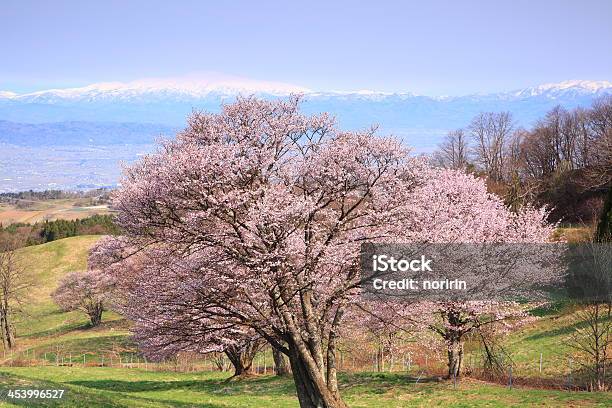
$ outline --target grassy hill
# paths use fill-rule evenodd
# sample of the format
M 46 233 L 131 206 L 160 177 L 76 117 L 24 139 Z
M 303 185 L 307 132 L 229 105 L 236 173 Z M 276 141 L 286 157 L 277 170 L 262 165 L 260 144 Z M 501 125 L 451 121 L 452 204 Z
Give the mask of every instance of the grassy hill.
M 118 347 L 126 348 L 128 333 L 126 324 L 117 314 L 105 311 L 102 326 L 93 329 L 89 328 L 87 316 L 79 312 L 62 312 L 52 300 L 51 295 L 61 277 L 69 272 L 86 269 L 88 249 L 100 238 L 96 236 L 80 236 L 55 241 L 41 245 L 26 247 L 19 250 L 19 254 L 26 269 L 32 273 L 34 280 L 34 286 L 29 295 L 23 315 L 16 325 L 18 339 L 18 347 L 15 353 L 30 357 L 45 358 L 50 361 L 54 360 L 56 355 L 80 358 L 84 352 L 87 360 L 93 360 L 100 354 Z
M 209 372 L 175 372 L 167 368 L 154 371 L 137 368 L 99 367 L 100 359 L 121 355 L 124 360 L 137 351 L 130 342 L 127 323 L 117 314 L 105 312 L 101 327 L 89 328 L 86 315 L 76 312 L 61 312 L 49 296 L 63 275 L 71 271 L 85 269 L 88 250 L 98 240 L 99 236 L 78 236 L 20 249 L 19 254 L 24 264 L 35 275 L 35 284 L 25 308 L 26 315 L 17 325 L 17 350 L 4 359 L 5 366 L 0 367 L 0 406 L 123 407 L 298 407 L 291 379 L 260 375 L 240 382 L 226 383 L 229 373 Z M 612 406 L 612 393 L 593 393 L 506 387 L 465 378 L 455 390 L 452 383 L 422 376 L 419 366 L 415 366 L 411 372 L 342 374 L 340 379 L 346 400 L 351 407 L 397 407 L 446 406 L 450 407 L 565 406 L 583 407 Z M 562 378 L 568 371 L 567 356 L 570 351 L 566 340 L 573 327 L 582 324 L 573 313 L 548 312 L 535 323 L 508 337 L 506 343 L 516 364 L 517 375 L 536 375 L 539 369 L 539 357 L 542 352 L 544 362 L 543 376 Z M 66 398 L 60 401 L 19 401 L 1 402 L 6 390 L 15 388 L 66 389 Z M 7 365 L 23 365 L 32 360 L 38 360 L 38 366 L 20 367 Z M 45 358 L 48 366 L 39 366 Z

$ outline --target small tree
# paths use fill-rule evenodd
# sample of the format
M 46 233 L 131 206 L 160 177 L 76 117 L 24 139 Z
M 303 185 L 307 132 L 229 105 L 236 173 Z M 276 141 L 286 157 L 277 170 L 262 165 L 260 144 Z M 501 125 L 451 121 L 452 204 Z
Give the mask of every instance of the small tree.
M 0 237 L 0 334 L 5 349 L 13 348 L 15 344 L 15 330 L 13 322 L 15 314 L 20 311 L 20 307 L 24 300 L 28 289 L 31 285 L 31 280 L 18 259 L 16 251 L 15 251 L 19 244 L 14 240 L 2 235 Z
M 468 157 L 469 149 L 467 137 L 463 129 L 458 129 L 449 132 L 445 137 L 434 154 L 434 161 L 442 167 L 453 169 L 461 169 L 467 167 L 469 163 Z
M 75 272 L 70 273 L 61 279 L 58 288 L 53 292 L 52 296 L 54 300 L 62 310 L 67 311 L 79 310 L 84 312 L 89 316 L 91 326 L 95 327 L 101 323 L 103 313 L 109 300 L 109 295 L 115 283 L 106 275 L 95 271 Z
M 413 242 L 448 244 L 452 243 L 481 244 L 541 244 L 548 241 L 555 227 L 547 222 L 547 211 L 526 207 L 515 213 L 509 210 L 500 198 L 488 192 L 484 181 L 471 175 L 452 170 L 442 170 L 430 175 L 430 180 L 414 190 L 407 203 L 409 221 L 406 225 L 406 240 Z M 530 318 L 522 306 L 516 303 L 495 301 L 495 295 L 507 291 L 518 290 L 516 282 L 520 282 L 527 288 L 529 283 L 534 287 L 549 283 L 557 277 L 554 270 L 542 269 L 527 276 L 519 269 L 512 268 L 483 268 L 480 276 L 474 277 L 475 281 L 481 283 L 482 298 L 477 301 L 452 301 L 420 302 L 412 306 L 411 312 L 420 324 L 428 327 L 440 335 L 446 344 L 448 357 L 448 377 L 460 376 L 463 357 L 463 346 L 466 335 L 477 331 L 485 326 L 496 325 L 507 331 Z M 516 257 L 521 258 L 528 256 L 532 259 L 542 259 L 549 254 L 542 251 L 543 245 L 524 245 L 513 247 L 506 245 L 501 249 L 516 251 Z M 494 264 L 496 260 L 488 260 L 483 253 L 483 265 Z M 496 288 L 487 296 L 487 288 Z M 472 269 L 470 273 L 476 273 L 478 269 Z
M 577 328 L 571 335 L 570 344 L 577 352 L 581 359 L 578 361 L 595 380 L 595 385 L 589 388 L 604 392 L 607 388 L 606 379 L 606 373 L 609 367 L 612 351 L 612 303 L 594 302 L 583 307 L 577 314 L 580 320 L 585 322 L 585 326 Z
M 581 307 L 577 313 L 577 318 L 585 324 L 577 326 L 571 335 L 569 344 L 576 350 L 581 365 L 589 375 L 591 379 L 595 379 L 595 386 L 591 381 L 590 388 L 599 391 L 605 391 L 608 387 L 607 378 L 612 352 L 612 276 L 611 272 L 612 258 L 611 244 L 607 242 L 585 244 L 587 257 L 584 270 L 587 271 L 574 277 L 578 284 L 578 291 L 570 292 L 570 295 L 578 295 L 576 300 Z

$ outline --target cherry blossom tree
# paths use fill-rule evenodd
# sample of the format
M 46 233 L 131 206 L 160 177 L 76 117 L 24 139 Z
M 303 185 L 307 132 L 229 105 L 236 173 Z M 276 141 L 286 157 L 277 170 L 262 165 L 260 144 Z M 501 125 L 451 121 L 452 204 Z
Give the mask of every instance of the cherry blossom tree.
M 358 301 L 363 281 L 359 269 L 360 245 L 365 242 L 456 242 L 464 239 L 468 242 L 540 242 L 549 232 L 543 221 L 544 212 L 528 209 L 516 216 L 507 211 L 500 200 L 486 192 L 484 183 L 460 172 L 435 170 L 419 159 L 411 158 L 407 149 L 395 139 L 376 136 L 373 131 L 340 132 L 327 115 L 303 116 L 299 111 L 299 97 L 284 101 L 264 101 L 253 98 L 239 99 L 236 103 L 224 106 L 220 114 L 195 113 L 175 140 L 163 142 L 156 153 L 146 156 L 126 170 L 121 189 L 113 196 L 118 220 L 125 236 L 109 240 L 96 251 L 101 260 L 126 259 L 126 253 L 146 257 L 132 283 L 127 303 L 132 310 L 152 310 L 148 318 L 140 320 L 138 330 L 159 334 L 162 326 L 179 339 L 192 338 L 191 344 L 207 339 L 232 330 L 259 335 L 289 359 L 301 407 L 346 407 L 338 391 L 337 362 L 338 345 L 348 307 Z
M 407 149 L 394 139 L 374 136 L 373 131 L 339 132 L 327 115 L 307 117 L 299 113 L 297 97 L 287 101 L 263 101 L 248 97 L 226 106 L 220 114 L 196 113 L 190 118 L 187 129 L 127 170 L 113 202 L 118 211 L 117 221 L 125 231 L 124 239 L 139 252 L 153 248 L 160 253 L 150 265 L 146 279 L 151 285 L 150 289 L 140 288 L 160 297 L 159 303 L 170 307 L 181 298 L 154 288 L 156 279 L 175 281 L 177 290 L 186 280 L 170 278 L 177 273 L 189 277 L 189 284 L 196 284 L 202 301 L 197 308 L 198 318 L 209 319 L 221 330 L 231 327 L 252 329 L 289 358 L 301 407 L 343 407 L 336 377 L 337 340 L 346 307 L 359 292 L 358 256 L 360 243 L 367 240 L 393 237 L 400 231 L 405 199 L 415 186 L 426 179 L 426 165 L 409 157 Z
M 101 322 L 103 312 L 106 308 L 110 300 L 110 295 L 115 282 L 106 275 L 96 270 L 89 271 L 80 271 L 69 273 L 61 279 L 57 288 L 52 294 L 54 301 L 65 311 L 81 310 L 89 316 L 91 326 L 98 326 Z
M 453 170 L 440 170 L 430 174 L 429 181 L 416 188 L 410 197 L 407 208 L 410 213 L 406 227 L 405 239 L 410 242 L 433 243 L 488 243 L 525 244 L 516 247 L 515 255 L 538 268 L 538 262 L 556 253 L 543 250 L 542 244 L 549 241 L 555 226 L 547 222 L 547 210 L 526 207 L 517 213 L 510 211 L 499 197 L 489 193 L 483 180 L 462 172 Z M 538 269 L 526 276 L 525 271 L 503 269 L 487 276 L 475 276 L 475 282 L 482 282 L 481 299 L 457 301 L 424 301 L 412 305 L 411 313 L 418 318 L 413 320 L 419 325 L 428 327 L 441 336 L 447 347 L 449 377 L 460 376 L 463 354 L 463 343 L 466 335 L 493 324 L 498 331 L 508 331 L 531 320 L 522 303 L 498 300 L 494 292 L 501 293 L 516 290 L 520 281 L 524 290 L 521 294 L 533 298 L 536 293 L 526 293 L 536 286 L 554 282 L 559 278 L 559 271 L 554 267 Z M 484 286 L 494 288 L 488 299 Z
M 254 358 L 265 341 L 251 329 L 236 326 L 233 322 L 208 317 L 206 282 L 194 277 L 191 270 L 183 270 L 178 264 L 172 271 L 161 266 L 166 254 L 158 249 L 149 249 L 135 253 L 121 238 L 104 237 L 90 250 L 89 265 L 100 268 L 109 280 L 115 283 L 114 293 L 115 309 L 133 323 L 133 338 L 145 356 L 154 361 L 158 361 L 173 357 L 185 352 L 202 354 L 223 353 L 227 356 L 234 368 L 234 377 L 247 376 Z

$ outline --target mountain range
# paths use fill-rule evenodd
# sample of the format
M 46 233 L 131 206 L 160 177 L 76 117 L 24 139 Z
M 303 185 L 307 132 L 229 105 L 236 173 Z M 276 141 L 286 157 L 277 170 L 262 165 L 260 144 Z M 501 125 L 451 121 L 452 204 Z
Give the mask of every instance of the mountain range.
M 67 157 L 56 157 L 48 176 L 38 177 L 36 183 L 27 188 L 45 188 L 45 179 L 65 188 L 78 184 L 77 180 L 56 182 L 54 176 L 62 166 L 70 166 L 72 154 L 79 155 L 79 149 L 89 149 L 89 160 L 96 161 L 95 149 L 103 149 L 109 156 L 103 165 L 94 165 L 94 174 L 88 173 L 88 179 L 93 185 L 115 183 L 119 173 L 116 158 L 128 161 L 149 150 L 156 136 L 170 136 L 183 127 L 187 116 L 194 110 L 218 111 L 221 104 L 233 101 L 237 95 L 253 95 L 268 99 L 286 97 L 291 94 L 301 94 L 305 97 L 302 108 L 306 113 L 329 112 L 336 116 L 339 126 L 348 129 L 359 129 L 378 124 L 380 133 L 392 133 L 402 138 L 417 151 L 432 151 L 448 130 L 466 126 L 475 115 L 484 111 L 511 111 L 517 126 L 529 127 L 556 105 L 571 108 L 590 105 L 595 98 L 612 94 L 612 82 L 575 80 L 543 85 L 505 92 L 459 96 L 427 96 L 404 92 L 390 93 L 365 90 L 357 91 L 318 91 L 290 84 L 240 79 L 211 81 L 158 80 L 100 83 L 78 88 L 52 89 L 27 93 L 0 91 L 0 159 L 13 161 L 24 155 L 32 157 L 43 154 L 47 157 L 49 148 L 69 148 L 63 153 Z M 0 164 L 0 191 L 24 188 L 27 183 L 14 187 L 16 169 L 10 164 Z M 36 171 L 47 172 L 44 161 Z M 80 168 L 87 168 L 92 162 L 80 163 Z M 64 159 L 68 161 L 59 166 L 55 161 Z M 127 146 L 120 151 L 112 146 Z M 71 173 L 78 179 L 79 170 Z M 103 173 L 99 178 L 95 175 L 98 170 Z
M 304 94 L 303 110 L 309 113 L 327 111 L 336 116 L 340 126 L 351 129 L 365 128 L 378 123 L 382 131 L 394 133 L 407 139 L 419 148 L 430 148 L 438 142 L 432 135 L 441 135 L 450 129 L 465 126 L 473 116 L 482 111 L 511 111 L 518 126 L 529 126 L 557 104 L 568 108 L 590 105 L 593 99 L 605 94 L 612 94 L 612 81 L 568 81 L 500 93 L 445 97 L 435 97 L 405 93 L 387 93 L 371 91 L 339 92 L 321 92 L 290 84 L 244 80 L 211 82 L 162 81 L 146 81 L 101 83 L 79 88 L 54 89 L 22 94 L 5 91 L 0 93 L 0 120 L 19 123 L 40 124 L 48 130 L 41 130 L 49 135 L 46 141 L 51 142 L 55 133 L 56 144 L 74 144 L 74 137 L 66 137 L 68 126 L 77 134 L 81 125 L 82 143 L 104 144 L 111 143 L 119 127 L 123 128 L 123 140 L 129 143 L 142 143 L 142 131 L 149 131 L 151 136 L 183 127 L 186 117 L 194 110 L 218 111 L 221 104 L 230 102 L 238 95 L 254 95 L 264 98 L 285 97 L 293 93 Z M 29 144 L 27 133 L 23 132 L 25 126 L 8 126 L 4 123 L 0 132 L 0 143 Z M 110 122 L 115 124 L 106 141 L 102 137 Z M 71 122 L 62 126 L 47 124 L 51 122 Z M 38 144 L 38 139 L 31 138 L 32 143 Z

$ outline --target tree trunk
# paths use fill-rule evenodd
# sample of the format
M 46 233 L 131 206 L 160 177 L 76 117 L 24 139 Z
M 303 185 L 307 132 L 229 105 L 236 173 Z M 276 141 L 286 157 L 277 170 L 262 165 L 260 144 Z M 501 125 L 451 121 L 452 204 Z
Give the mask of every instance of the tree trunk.
M 448 379 L 461 376 L 460 375 L 463 356 L 463 343 L 457 338 L 452 338 L 448 345 Z
M 226 348 L 225 353 L 232 364 L 234 368 L 234 373 L 233 377 L 245 376 L 249 374 L 255 355 L 258 349 L 258 342 L 250 342 L 245 345 L 234 345 Z
M 275 371 L 277 376 L 285 376 L 290 374 L 290 368 L 288 364 L 287 360 L 282 352 L 273 347 L 272 351 L 275 367 Z
M 0 314 L 0 327 L 2 340 L 3 342 L 3 346 L 5 350 L 12 349 L 15 344 L 14 331 L 8 317 L 8 313 L 3 310 Z
M 347 408 L 347 406 L 342 400 L 337 390 L 330 390 L 326 381 L 326 375 L 317 369 L 312 357 L 310 363 L 303 353 L 308 349 L 304 345 L 298 346 L 289 343 L 290 356 L 289 357 L 291 368 L 300 406 L 302 408 Z
M 88 305 L 86 308 L 87 313 L 90 319 L 90 326 L 93 327 L 100 325 L 102 319 L 102 315 L 104 308 L 102 302 L 97 303 Z
M 95 311 L 94 311 L 89 315 L 90 319 L 90 323 L 92 327 L 95 327 L 101 324 L 102 314 L 102 310 L 100 309 Z

